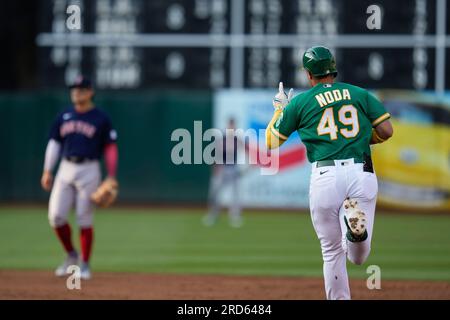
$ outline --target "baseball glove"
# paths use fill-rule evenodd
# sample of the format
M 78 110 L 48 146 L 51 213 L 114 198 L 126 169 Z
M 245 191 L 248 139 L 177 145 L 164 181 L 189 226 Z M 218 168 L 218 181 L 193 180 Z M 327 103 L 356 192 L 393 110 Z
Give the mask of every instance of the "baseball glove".
M 118 193 L 118 183 L 116 179 L 110 177 L 105 179 L 97 189 L 91 196 L 91 200 L 97 205 L 104 208 L 108 207 L 114 203 L 117 197 Z

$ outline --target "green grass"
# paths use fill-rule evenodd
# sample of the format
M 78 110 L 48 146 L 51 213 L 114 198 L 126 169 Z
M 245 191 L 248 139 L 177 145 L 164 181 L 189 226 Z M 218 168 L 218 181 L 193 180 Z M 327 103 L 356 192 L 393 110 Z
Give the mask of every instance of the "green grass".
M 308 214 L 277 213 L 245 214 L 246 225 L 240 229 L 229 228 L 224 215 L 216 226 L 209 228 L 203 227 L 200 223 L 202 212 L 198 211 L 166 210 L 137 210 L 115 209 L 98 211 L 95 217 L 95 242 L 93 266 L 96 271 L 111 271 L 177 273 L 300 276 L 322 276 L 322 264 L 319 245 Z M 372 264 L 380 265 L 383 278 L 399 279 L 450 280 L 450 216 L 422 215 L 395 215 L 379 214 L 376 218 L 371 257 L 362 267 L 348 264 L 351 277 L 367 277 L 366 268 Z M 46 209 L 0 208 L 0 269 L 52 269 L 63 259 L 63 252 L 47 222 Z

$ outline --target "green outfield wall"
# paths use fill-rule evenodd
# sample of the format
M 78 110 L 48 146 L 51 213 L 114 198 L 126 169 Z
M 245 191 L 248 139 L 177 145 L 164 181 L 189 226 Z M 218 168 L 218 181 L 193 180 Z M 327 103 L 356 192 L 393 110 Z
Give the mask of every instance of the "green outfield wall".
M 201 203 L 206 200 L 210 167 L 203 165 L 177 166 L 172 163 L 170 156 L 172 147 L 177 143 L 171 141 L 171 133 L 177 128 L 185 128 L 193 132 L 194 120 L 202 120 L 204 129 L 211 128 L 212 96 L 210 92 L 176 91 L 167 92 L 163 91 L 127 92 L 99 92 L 95 98 L 96 104 L 109 113 L 118 132 L 119 160 L 120 201 L 124 203 L 130 202 L 143 203 L 156 202 L 187 203 Z M 40 187 L 40 178 L 48 132 L 51 124 L 57 113 L 70 104 L 67 91 L 57 92 L 24 93 L 16 94 L 0 94 L 0 202 L 35 201 L 44 201 L 49 197 Z

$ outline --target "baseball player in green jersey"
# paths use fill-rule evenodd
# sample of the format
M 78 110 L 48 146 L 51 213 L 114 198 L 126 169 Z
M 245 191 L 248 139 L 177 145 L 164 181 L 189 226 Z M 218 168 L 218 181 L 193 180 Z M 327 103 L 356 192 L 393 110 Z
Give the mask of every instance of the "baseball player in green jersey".
M 303 56 L 303 65 L 312 88 L 292 98 L 292 90 L 286 95 L 281 82 L 278 93 L 273 100 L 275 113 L 266 130 L 266 144 L 270 149 L 279 147 L 296 130 L 307 149 L 307 156 L 312 165 L 312 171 L 310 185 L 310 210 L 314 228 L 320 241 L 324 263 L 323 268 L 326 295 L 327 299 L 351 299 L 346 266 L 346 258 L 358 265 L 364 263 L 369 254 L 373 229 L 376 199 L 378 188 L 376 176 L 372 166 L 370 144 L 382 143 L 392 136 L 393 129 L 389 119 L 390 115 L 376 98 L 366 90 L 346 83 L 335 82 L 337 71 L 334 57 L 326 47 L 319 46 L 308 49 Z

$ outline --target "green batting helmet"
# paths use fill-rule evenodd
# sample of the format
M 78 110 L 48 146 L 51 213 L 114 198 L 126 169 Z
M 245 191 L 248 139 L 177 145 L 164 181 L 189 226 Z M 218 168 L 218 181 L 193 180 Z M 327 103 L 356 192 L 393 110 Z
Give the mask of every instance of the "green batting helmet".
M 303 65 L 304 69 L 308 70 L 312 75 L 317 77 L 329 75 L 337 76 L 337 72 L 335 59 L 329 49 L 323 46 L 316 46 L 310 48 L 306 50 L 303 56 Z

